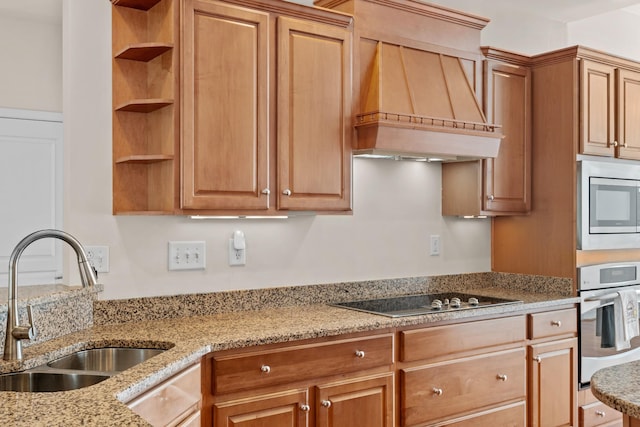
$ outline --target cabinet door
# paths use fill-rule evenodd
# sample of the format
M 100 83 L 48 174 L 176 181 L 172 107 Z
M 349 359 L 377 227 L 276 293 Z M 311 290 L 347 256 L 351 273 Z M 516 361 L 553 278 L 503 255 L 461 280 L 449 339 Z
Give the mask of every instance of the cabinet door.
M 268 209 L 268 140 L 268 14 L 207 1 L 185 0 L 182 42 L 182 77 L 183 81 L 182 100 L 182 207 L 188 209 Z
M 593 62 L 583 59 L 580 63 L 581 74 L 580 87 L 581 91 L 580 95 L 581 105 L 580 153 L 605 156 L 614 156 L 615 125 L 614 112 L 615 82 L 615 67 Z
M 235 427 L 305 427 L 309 425 L 309 406 L 307 389 L 298 389 L 287 391 L 216 403 L 213 408 L 214 416 L 214 426 Z
M 316 387 L 316 427 L 393 427 L 393 373 L 388 373 L 383 375 L 367 377 L 319 386 Z
M 319 210 L 348 210 L 351 206 L 351 136 L 352 34 L 350 29 L 339 28 L 328 25 L 279 17 L 277 39 L 278 55 L 277 64 L 278 86 L 277 91 L 278 199 L 278 209 Z
M 484 161 L 484 170 L 485 182 L 483 200 L 483 209 L 492 212 L 518 212 L 525 213 L 530 210 L 531 196 L 531 75 L 529 68 L 504 65 L 487 60 L 485 70 L 487 94 L 485 99 L 487 115 L 490 122 L 501 125 L 504 137 L 501 142 L 498 157 Z
M 577 426 L 577 338 L 571 338 L 552 342 L 537 344 L 529 346 L 529 419 L 531 427 L 542 426 L 548 427 L 567 426 Z
M 617 69 L 617 100 L 618 106 L 617 129 L 618 157 L 622 158 L 640 160 L 640 73 L 632 71 Z

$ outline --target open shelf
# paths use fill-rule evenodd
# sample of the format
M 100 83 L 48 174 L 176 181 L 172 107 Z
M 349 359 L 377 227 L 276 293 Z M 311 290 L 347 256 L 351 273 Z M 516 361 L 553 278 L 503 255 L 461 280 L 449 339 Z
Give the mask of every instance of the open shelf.
M 149 10 L 154 6 L 162 0 L 111 0 L 112 4 L 116 6 L 126 7 L 135 9 L 144 10 Z
M 115 58 L 119 59 L 136 60 L 134 61 L 148 62 L 173 48 L 173 44 L 154 42 L 150 42 L 146 43 L 129 44 L 115 54 Z
M 147 164 L 165 161 L 174 160 L 174 155 L 154 154 L 147 154 L 145 155 L 136 155 L 124 156 L 116 159 L 114 163 L 136 163 Z
M 134 99 L 119 105 L 114 109 L 117 111 L 136 112 L 143 113 L 149 113 L 173 104 L 174 101 L 171 99 Z

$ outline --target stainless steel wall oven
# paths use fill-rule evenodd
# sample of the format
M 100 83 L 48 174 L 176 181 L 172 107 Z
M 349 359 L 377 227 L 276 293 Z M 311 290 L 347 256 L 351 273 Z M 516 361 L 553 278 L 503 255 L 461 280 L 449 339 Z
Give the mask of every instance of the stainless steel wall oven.
M 640 293 L 640 262 L 627 262 L 591 265 L 578 268 L 578 292 L 580 299 L 579 339 L 579 379 L 581 387 L 589 384 L 591 376 L 598 370 L 602 368 L 640 359 L 640 337 L 631 338 L 629 348 L 617 350 L 615 343 L 615 318 L 620 315 L 614 308 L 614 300 L 618 295 L 618 291 L 623 290 L 633 289 Z

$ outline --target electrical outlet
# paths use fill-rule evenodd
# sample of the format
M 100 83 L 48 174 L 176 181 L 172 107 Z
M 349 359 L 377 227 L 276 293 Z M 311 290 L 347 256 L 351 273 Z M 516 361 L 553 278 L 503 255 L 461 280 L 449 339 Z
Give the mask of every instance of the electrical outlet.
M 168 270 L 197 270 L 206 268 L 206 243 L 203 241 L 170 241 L 168 244 Z
M 246 265 L 246 249 L 236 249 L 234 245 L 234 240 L 232 237 L 229 241 L 229 255 L 228 253 L 229 261 L 229 266 L 241 266 Z
M 438 235 L 431 235 L 430 238 L 430 255 L 433 256 L 439 256 L 441 252 L 441 247 L 440 236 Z
M 84 249 L 88 260 L 90 264 L 98 273 L 102 273 L 109 272 L 109 246 L 85 246 Z

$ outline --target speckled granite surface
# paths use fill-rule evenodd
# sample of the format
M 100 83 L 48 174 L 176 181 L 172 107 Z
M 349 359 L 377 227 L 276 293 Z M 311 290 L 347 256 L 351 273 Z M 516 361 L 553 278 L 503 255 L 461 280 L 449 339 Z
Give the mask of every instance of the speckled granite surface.
M 608 406 L 632 417 L 640 419 L 640 361 L 636 361 L 605 368 L 596 372 L 591 379 L 590 385 L 593 395 Z
M 75 391 L 51 393 L 24 393 L 0 392 L 0 423 L 13 426 L 141 426 L 148 424 L 133 413 L 122 403 L 199 360 L 204 355 L 212 351 L 374 330 L 383 328 L 415 325 L 494 314 L 516 314 L 539 308 L 548 308 L 577 302 L 564 280 L 543 281 L 540 293 L 532 292 L 542 279 L 509 275 L 510 279 L 489 272 L 476 275 L 444 276 L 426 281 L 422 279 L 387 281 L 258 290 L 226 293 L 222 295 L 188 296 L 105 302 L 96 301 L 94 325 L 23 349 L 25 360 L 21 362 L 0 362 L 0 373 L 32 368 L 80 349 L 110 346 L 127 346 L 169 348 L 166 352 L 98 384 Z M 523 304 L 481 308 L 393 319 L 329 306 L 324 303 L 389 295 L 440 291 L 445 290 L 471 291 L 488 295 L 522 300 Z M 99 324 L 95 320 L 99 317 L 104 320 Z M 511 286 L 502 287 L 503 280 Z
M 361 300 L 389 296 L 435 292 L 475 290 L 480 291 L 493 288 L 568 296 L 572 296 L 572 281 L 568 279 L 500 273 L 487 272 L 466 274 L 434 276 L 302 286 L 296 286 L 199 294 L 118 300 L 96 301 L 94 305 L 94 322 L 98 325 L 127 322 L 213 314 L 227 312 L 252 311 L 278 307 Z

